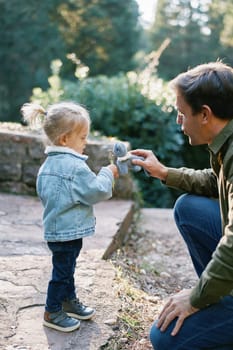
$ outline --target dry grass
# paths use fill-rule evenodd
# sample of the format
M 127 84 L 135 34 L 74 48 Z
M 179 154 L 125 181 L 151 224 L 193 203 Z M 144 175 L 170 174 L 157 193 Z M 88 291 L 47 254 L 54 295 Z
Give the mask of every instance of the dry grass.
M 138 224 L 132 226 L 130 238 L 125 246 L 112 255 L 111 261 L 116 270 L 115 288 L 117 297 L 121 300 L 121 306 L 118 316 L 118 323 L 113 327 L 115 335 L 102 349 L 105 350 L 148 350 L 152 349 L 149 339 L 150 328 L 153 322 L 157 317 L 167 297 L 183 288 L 189 288 L 195 279 L 185 246 L 181 243 L 179 235 L 172 233 L 172 237 L 167 236 L 160 232 L 158 233 L 154 227 L 146 232 L 142 232 L 142 225 Z

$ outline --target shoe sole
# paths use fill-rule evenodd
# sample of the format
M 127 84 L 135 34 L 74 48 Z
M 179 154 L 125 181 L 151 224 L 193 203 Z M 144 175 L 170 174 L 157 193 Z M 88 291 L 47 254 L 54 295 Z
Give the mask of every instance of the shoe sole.
M 44 320 L 43 323 L 43 325 L 49 328 L 57 330 L 63 332 L 68 333 L 66 332 L 71 332 L 78 329 L 80 326 L 80 322 L 73 326 L 67 327 L 62 327 L 57 325 L 50 322 L 48 322 Z
M 81 316 L 77 314 L 73 313 L 66 312 L 66 314 L 70 317 L 80 320 L 89 320 L 94 316 L 96 312 L 94 311 L 92 314 L 84 316 Z

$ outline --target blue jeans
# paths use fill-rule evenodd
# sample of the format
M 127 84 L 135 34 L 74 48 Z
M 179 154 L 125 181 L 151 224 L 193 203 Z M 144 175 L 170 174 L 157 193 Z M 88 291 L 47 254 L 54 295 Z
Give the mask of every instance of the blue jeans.
M 205 350 L 209 349 L 216 350 L 233 350 L 233 296 L 225 296 L 219 302 L 197 312 L 186 318 L 179 332 L 176 336 L 171 336 L 171 332 L 174 327 L 176 320 L 173 321 L 163 333 L 156 326 L 156 321 L 153 325 L 150 332 L 150 340 L 155 350 Z M 220 211 L 218 201 L 204 197 L 186 194 L 177 199 L 174 209 L 174 215 L 177 226 L 188 248 L 193 264 L 199 277 L 211 258 L 211 256 L 222 235 Z
M 52 277 L 48 285 L 46 304 L 45 309 L 49 312 L 56 312 L 61 310 L 62 306 L 62 302 L 65 300 L 71 300 L 76 298 L 74 276 L 76 264 L 76 260 L 80 253 L 82 246 L 82 239 L 72 240 L 74 241 L 60 242 L 48 242 L 48 246 L 52 253 L 52 262 L 53 266 L 52 273 Z

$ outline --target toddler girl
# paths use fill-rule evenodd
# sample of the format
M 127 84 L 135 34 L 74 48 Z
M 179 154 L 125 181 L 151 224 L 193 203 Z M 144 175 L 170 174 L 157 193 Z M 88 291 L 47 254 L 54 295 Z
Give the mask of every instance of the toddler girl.
M 21 109 L 24 120 L 30 124 L 37 123 L 41 124 L 50 144 L 45 151 L 47 158 L 40 168 L 37 178 L 37 192 L 42 202 L 44 208 L 43 221 L 45 239 L 52 254 L 52 276 L 48 286 L 44 317 L 44 325 L 63 332 L 70 332 L 80 327 L 80 320 L 88 320 L 95 314 L 95 310 L 81 303 L 76 295 L 74 277 L 76 262 L 81 250 L 83 237 L 93 235 L 95 230 L 95 217 L 93 213 L 93 205 L 100 201 L 108 199 L 112 196 L 113 178 L 118 176 L 117 167 L 113 164 L 101 168 L 97 176 L 86 164 L 87 156 L 83 154 L 90 128 L 90 119 L 87 110 L 79 104 L 68 102 L 62 102 L 50 106 L 46 111 L 42 106 L 32 103 L 24 104 Z

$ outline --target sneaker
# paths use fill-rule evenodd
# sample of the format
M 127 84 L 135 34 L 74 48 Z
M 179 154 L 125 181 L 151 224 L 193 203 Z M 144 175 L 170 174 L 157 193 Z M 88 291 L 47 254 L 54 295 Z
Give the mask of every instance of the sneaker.
M 72 299 L 74 300 L 66 301 L 65 301 L 62 303 L 63 311 L 67 313 L 67 315 L 68 315 L 75 318 L 83 320 L 87 320 L 91 319 L 94 315 L 95 314 L 95 310 L 89 307 L 82 304 L 79 300 L 80 299 Z
M 76 319 L 70 317 L 62 310 L 59 311 L 54 313 L 50 313 L 46 311 L 45 310 L 44 317 L 44 323 L 43 321 L 44 326 L 64 332 L 70 332 L 75 330 L 79 328 L 80 327 L 80 323 L 81 322 Z

